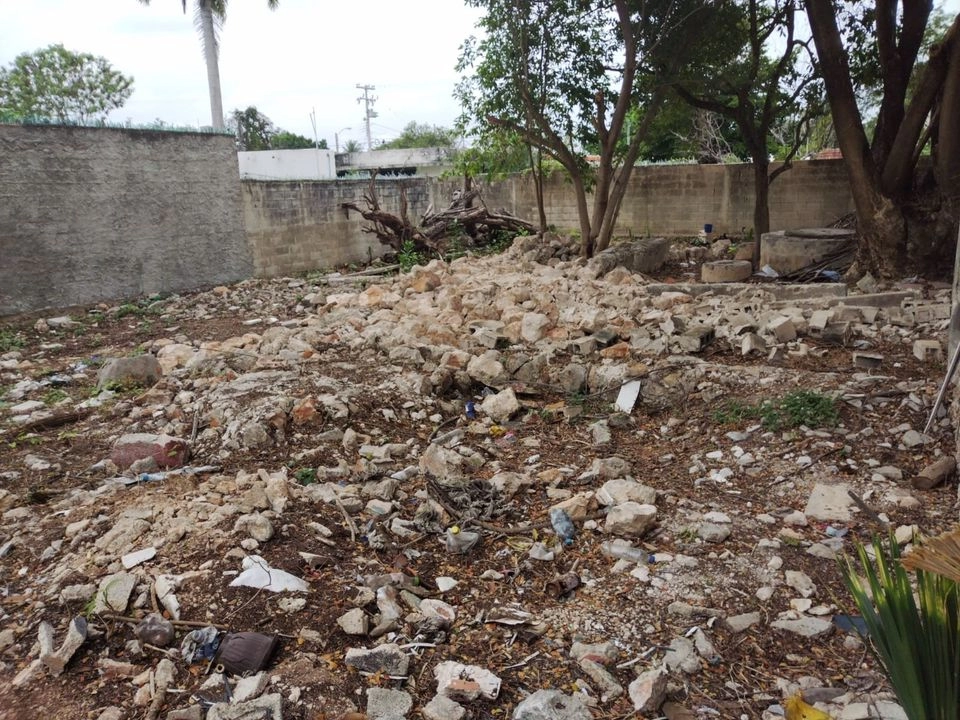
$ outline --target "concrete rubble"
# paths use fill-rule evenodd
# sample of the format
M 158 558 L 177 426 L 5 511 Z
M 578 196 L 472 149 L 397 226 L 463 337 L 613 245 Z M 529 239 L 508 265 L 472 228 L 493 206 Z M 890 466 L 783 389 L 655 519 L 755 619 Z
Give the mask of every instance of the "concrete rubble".
M 654 283 L 645 277 L 676 256 L 664 240 L 650 240 L 582 261 L 563 242 L 521 238 L 504 255 L 430 263 L 404 275 L 331 285 L 305 279 L 254 281 L 157 302 L 156 329 L 134 349 L 113 347 L 98 371 L 88 346 L 73 354 L 67 339 L 117 313 L 106 306 L 72 324 L 30 323 L 30 343 L 0 354 L 0 428 L 9 444 L 0 467 L 0 569 L 5 590 L 0 619 L 0 699 L 15 703 L 82 673 L 85 700 L 53 695 L 48 703 L 76 702 L 92 718 L 164 707 L 164 717 L 342 717 L 458 719 L 496 708 L 518 720 L 580 719 L 610 710 L 655 717 L 667 701 L 716 716 L 768 715 L 795 688 L 838 690 L 822 706 L 845 718 L 863 703 L 894 705 L 876 682 L 839 683 L 863 669 L 845 665 L 839 675 L 807 662 L 810 640 L 831 644 L 837 658 L 860 640 L 836 627 L 837 558 L 859 532 L 900 525 L 902 543 L 952 521 L 943 500 L 956 473 L 954 430 L 946 409 L 921 433 L 943 370 L 950 302 L 948 287 L 901 284 Z M 280 649 L 265 670 L 247 679 L 195 677 L 178 652 L 187 628 L 167 620 L 226 626 L 232 631 L 283 632 Z M 841 408 L 835 425 L 773 427 L 762 403 L 799 389 L 818 390 Z M 784 642 L 786 659 L 754 678 L 725 669 L 757 652 L 751 648 Z M 729 681 L 725 704 L 687 690 L 720 667 Z M 558 542 L 548 517 L 551 508 L 561 508 L 577 527 L 572 543 Z M 628 540 L 641 558 L 609 557 L 600 544 Z M 714 273 L 740 275 L 740 269 L 717 264 Z

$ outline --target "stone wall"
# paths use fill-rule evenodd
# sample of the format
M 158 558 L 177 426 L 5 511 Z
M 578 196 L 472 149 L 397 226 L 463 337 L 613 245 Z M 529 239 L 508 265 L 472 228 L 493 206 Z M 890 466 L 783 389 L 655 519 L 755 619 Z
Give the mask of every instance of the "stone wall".
M 364 262 L 383 253 L 384 247 L 370 234 L 363 232 L 364 223 L 358 213 L 341 210 L 341 202 L 353 201 L 364 207 L 362 196 L 368 190 L 367 180 L 327 182 L 243 182 L 244 220 L 254 253 L 256 275 L 277 276 Z M 618 235 L 693 236 L 710 222 L 715 233 L 737 233 L 752 226 L 754 192 L 751 164 L 733 165 L 689 165 L 637 167 L 633 173 L 617 227 Z M 770 200 L 771 225 L 773 229 L 823 226 L 854 210 L 842 160 L 798 162 L 772 184 Z M 398 213 L 400 188 L 406 189 L 410 217 L 416 219 L 431 206 L 435 209 L 445 208 L 461 185 L 460 179 L 414 178 L 377 180 L 377 190 L 383 209 Z M 515 176 L 483 187 L 483 200 L 491 209 L 503 209 L 535 222 L 537 216 L 533 184 L 528 176 Z M 575 231 L 580 227 L 572 187 L 559 173 L 550 178 L 544 191 L 548 222 L 562 231 Z
M 232 137 L 211 134 L 49 126 L 0 126 L 0 315 L 197 288 L 238 280 L 252 275 L 251 253 L 243 228 L 236 154 Z
M 363 197 L 369 186 L 368 180 L 323 182 L 302 181 L 280 182 L 243 181 L 242 186 L 244 222 L 254 255 L 254 271 L 257 276 L 268 277 L 297 274 L 321 268 L 333 268 L 353 263 L 361 263 L 382 255 L 385 248 L 372 233 L 364 232 L 365 223 L 358 212 L 345 210 L 340 206 L 345 202 L 354 202 L 361 207 L 366 207 Z M 430 204 L 431 182 L 425 178 L 397 180 L 377 180 L 377 193 L 381 208 L 388 212 L 399 214 L 401 187 L 405 190 L 411 218 L 418 219 Z

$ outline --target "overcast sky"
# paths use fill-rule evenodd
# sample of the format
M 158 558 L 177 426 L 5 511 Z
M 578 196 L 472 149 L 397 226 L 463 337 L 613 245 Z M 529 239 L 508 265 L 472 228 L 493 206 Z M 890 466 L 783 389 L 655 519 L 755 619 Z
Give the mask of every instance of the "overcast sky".
M 473 32 L 478 13 L 459 0 L 353 0 L 280 0 L 277 11 L 268 11 L 266 0 L 232 0 L 221 35 L 220 68 L 224 111 L 254 105 L 279 127 L 313 138 L 310 112 L 316 108 L 317 134 L 334 147 L 334 133 L 340 132 L 341 145 L 347 138 L 365 142 L 359 84 L 375 85 L 376 104 L 372 130 L 374 139 L 392 139 L 411 121 L 452 127 L 458 111 L 452 93 L 457 77 L 454 70 L 461 42 Z M 8 65 L 16 55 L 55 43 L 108 58 L 114 68 L 134 78 L 134 92 L 123 108 L 109 116 L 115 122 L 151 123 L 158 118 L 168 123 L 193 126 L 210 124 L 209 98 L 200 39 L 193 22 L 194 0 L 188 0 L 188 13 L 184 16 L 180 0 L 153 0 L 147 7 L 134 0 L 0 0 L 0 65 Z
M 268 11 L 266 0 L 232 0 L 221 36 L 220 71 L 225 112 L 254 105 L 280 128 L 313 138 L 310 114 L 315 107 L 317 134 L 334 147 L 334 134 L 339 132 L 341 145 L 349 139 L 365 142 L 359 84 L 375 85 L 377 118 L 372 123 L 374 141 L 394 138 L 409 121 L 452 127 L 459 110 L 451 95 L 457 79 L 454 69 L 460 44 L 472 33 L 480 12 L 465 7 L 462 0 L 281 0 L 277 11 Z M 148 7 L 133 0 L 0 0 L 0 65 L 7 65 L 16 55 L 55 43 L 106 57 L 116 69 L 134 78 L 134 93 L 124 107 L 111 115 L 110 121 L 146 124 L 158 119 L 174 125 L 210 125 L 209 97 L 199 36 L 193 24 L 193 0 L 184 16 L 180 0 L 153 0 Z M 960 11 L 960 0 L 947 0 L 942 5 L 951 14 Z

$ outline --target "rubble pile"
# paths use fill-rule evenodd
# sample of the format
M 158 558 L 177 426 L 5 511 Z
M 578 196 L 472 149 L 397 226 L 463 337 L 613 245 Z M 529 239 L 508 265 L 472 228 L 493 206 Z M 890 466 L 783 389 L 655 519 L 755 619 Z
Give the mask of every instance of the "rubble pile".
M 783 699 L 797 692 L 840 718 L 903 717 L 850 621 L 835 559 L 859 539 L 892 526 L 903 545 L 953 524 L 954 431 L 944 409 L 922 433 L 942 376 L 950 290 L 916 282 L 864 290 L 838 285 L 659 283 L 647 276 L 676 254 L 665 241 L 646 239 L 583 262 L 561 241 L 520 238 L 501 256 L 430 262 L 398 277 L 262 281 L 21 324 L 17 345 L 0 355 L 0 512 L 0 676 L 0 718 L 13 717 L 28 699 L 42 716 L 207 718 L 340 716 L 458 718 L 491 714 L 519 719 L 588 718 L 607 712 L 673 717 L 781 717 Z M 781 426 L 770 420 L 781 399 L 803 391 L 838 409 L 830 422 Z

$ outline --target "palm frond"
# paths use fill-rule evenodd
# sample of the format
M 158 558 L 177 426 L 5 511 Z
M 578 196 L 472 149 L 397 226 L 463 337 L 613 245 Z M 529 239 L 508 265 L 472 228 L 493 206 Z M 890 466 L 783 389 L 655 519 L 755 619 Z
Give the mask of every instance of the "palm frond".
M 926 540 L 921 544 L 903 557 L 903 566 L 909 570 L 922 570 L 938 574 L 960 584 L 960 527 Z

